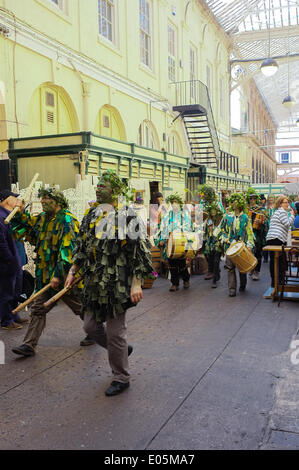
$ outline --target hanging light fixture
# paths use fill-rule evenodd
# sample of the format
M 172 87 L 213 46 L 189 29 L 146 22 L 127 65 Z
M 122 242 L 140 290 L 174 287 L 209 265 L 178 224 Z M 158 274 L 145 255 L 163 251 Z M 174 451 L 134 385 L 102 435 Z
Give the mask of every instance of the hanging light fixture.
M 274 75 L 277 71 L 279 67 L 277 63 L 274 59 L 270 58 L 270 0 L 269 1 L 269 13 L 268 30 L 269 34 L 268 45 L 268 58 L 263 61 L 260 67 L 261 72 L 266 76 L 269 77 Z
M 287 61 L 288 71 L 288 95 L 283 99 L 282 103 L 284 106 L 285 107 L 289 109 L 293 107 L 295 105 L 295 101 L 293 97 L 290 94 L 290 82 L 289 63 L 289 56 L 290 52 L 289 37 L 289 28 L 288 31 L 288 57 Z M 289 2 L 288 3 L 289 5 Z
M 263 74 L 268 77 L 273 76 L 277 71 L 279 67 L 277 63 L 274 59 L 270 58 L 266 58 L 262 63 L 260 69 Z
M 291 108 L 295 105 L 295 101 L 293 97 L 289 95 L 288 95 L 283 99 L 282 103 L 285 107 L 289 109 L 290 108 Z

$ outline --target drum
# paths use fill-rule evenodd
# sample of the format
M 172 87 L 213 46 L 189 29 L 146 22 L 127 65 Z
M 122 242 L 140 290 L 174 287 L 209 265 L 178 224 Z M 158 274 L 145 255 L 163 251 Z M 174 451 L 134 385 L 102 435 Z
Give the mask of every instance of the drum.
M 176 230 L 170 234 L 167 243 L 167 257 L 171 259 L 190 258 L 194 258 L 196 255 L 196 253 L 201 247 L 199 235 L 197 232 L 183 232 L 179 230 Z
M 256 266 L 258 262 L 256 258 L 246 246 L 242 240 L 237 242 L 233 242 L 226 252 L 226 256 L 233 262 L 238 269 L 240 273 L 247 273 L 253 270 Z
M 263 224 L 265 220 L 265 216 L 266 215 L 257 213 L 254 220 L 253 225 L 253 229 L 259 230 L 260 229 L 262 224 Z

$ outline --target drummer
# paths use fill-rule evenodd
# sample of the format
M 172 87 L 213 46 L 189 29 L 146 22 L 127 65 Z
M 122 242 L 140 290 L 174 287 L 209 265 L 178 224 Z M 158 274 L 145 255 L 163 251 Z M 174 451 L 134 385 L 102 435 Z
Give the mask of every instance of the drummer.
M 269 219 L 267 209 L 261 205 L 260 200 L 260 195 L 256 193 L 255 189 L 250 187 L 247 192 L 247 201 L 249 205 L 249 216 L 251 216 L 251 220 L 255 239 L 254 254 L 258 261 L 257 265 L 251 274 L 254 281 L 258 281 L 260 272 L 263 253 L 263 248 L 266 244 L 266 238 L 269 227 Z
M 193 231 L 193 226 L 190 213 L 186 207 L 183 208 L 184 203 L 182 197 L 177 193 L 173 193 L 167 197 L 166 201 L 170 206 L 167 212 L 162 215 L 160 228 L 155 237 L 155 243 L 161 250 L 161 257 L 162 261 L 168 261 L 171 275 L 171 283 L 170 292 L 174 292 L 179 290 L 180 277 L 183 279 L 183 285 L 184 289 L 188 289 L 190 285 L 189 281 L 190 277 L 185 258 L 176 259 L 168 258 L 167 253 L 167 242 L 171 233 L 175 230 L 181 230 L 187 232 Z
M 247 248 L 252 249 L 254 248 L 254 238 L 251 221 L 247 214 L 243 213 L 247 205 L 245 196 L 241 193 L 232 193 L 228 200 L 230 212 L 224 215 L 220 224 L 214 231 L 214 235 L 216 238 L 216 248 L 220 251 L 226 252 L 230 246 L 232 242 L 241 240 L 246 244 Z M 228 272 L 228 279 L 229 297 L 236 297 L 236 287 L 237 285 L 235 267 L 234 263 L 226 256 L 225 267 Z M 246 273 L 240 273 L 240 284 L 239 291 L 241 292 L 245 290 L 247 282 L 247 277 Z
M 217 283 L 220 279 L 220 264 L 221 252 L 215 249 L 215 239 L 213 232 L 215 228 L 221 220 L 224 210 L 222 204 L 219 203 L 216 192 L 213 187 L 206 185 L 201 185 L 199 188 L 199 193 L 200 199 L 203 205 L 203 211 L 205 218 L 203 229 L 204 233 L 203 243 L 204 249 L 204 253 L 208 263 L 208 272 L 205 276 L 204 280 L 208 280 L 212 279 L 212 288 L 217 288 Z

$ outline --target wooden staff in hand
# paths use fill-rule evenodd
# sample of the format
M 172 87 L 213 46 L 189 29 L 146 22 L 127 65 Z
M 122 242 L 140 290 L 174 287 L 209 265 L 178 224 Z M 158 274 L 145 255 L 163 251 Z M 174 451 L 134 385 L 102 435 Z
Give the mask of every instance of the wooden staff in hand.
M 48 290 L 51 286 L 51 283 L 50 283 L 45 286 L 39 291 L 34 294 L 28 299 L 12 311 L 13 314 L 16 314 L 24 308 L 31 303 L 42 294 Z
M 36 173 L 33 178 L 25 194 L 24 199 L 25 203 L 29 200 L 32 189 L 39 176 L 39 173 Z M 6 218 L 4 221 L 5 224 L 8 224 L 10 221 L 20 209 L 20 206 L 16 206 Z
M 43 304 L 45 308 L 47 308 L 51 306 L 52 304 L 56 302 L 60 299 L 68 292 L 77 284 L 83 279 L 83 276 L 78 276 L 80 277 L 76 277 L 73 281 L 71 285 L 70 283 L 67 287 L 65 287 Z

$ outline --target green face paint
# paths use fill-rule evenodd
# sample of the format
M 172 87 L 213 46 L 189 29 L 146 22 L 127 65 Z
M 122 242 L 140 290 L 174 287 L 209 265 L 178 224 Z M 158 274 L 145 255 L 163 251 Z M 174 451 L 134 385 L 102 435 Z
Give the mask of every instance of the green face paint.
M 55 200 L 48 197 L 43 197 L 41 200 L 42 207 L 44 212 L 48 214 L 53 214 L 58 206 L 57 202 Z
M 111 203 L 112 201 L 112 196 L 113 190 L 110 183 L 108 182 L 101 181 L 98 185 L 96 191 L 97 202 L 102 203 Z

